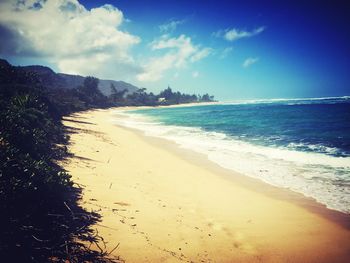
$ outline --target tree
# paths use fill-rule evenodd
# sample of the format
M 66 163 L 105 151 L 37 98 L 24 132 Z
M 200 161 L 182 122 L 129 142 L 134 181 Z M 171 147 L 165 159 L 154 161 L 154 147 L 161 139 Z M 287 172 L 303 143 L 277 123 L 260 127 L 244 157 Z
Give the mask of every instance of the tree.
M 159 97 L 163 97 L 164 98 L 168 101 L 172 99 L 173 98 L 173 94 L 172 90 L 168 85 L 168 88 L 160 92 Z
M 97 78 L 89 76 L 84 79 L 83 87 L 82 85 L 78 89 L 78 93 L 79 99 L 85 102 L 86 102 L 88 108 L 91 107 L 103 107 L 110 106 L 108 102 L 108 98 L 102 94 L 98 87 L 99 80 Z
M 203 95 L 201 99 L 202 101 L 206 102 L 210 101 L 210 98 L 208 93 L 207 93 Z
M 92 95 L 99 93 L 101 92 L 98 89 L 98 85 L 99 81 L 98 79 L 94 77 L 89 76 L 85 78 L 83 86 L 83 89 L 86 94 L 91 96 Z
M 119 91 L 116 89 L 114 84 L 112 82 L 110 86 L 111 92 L 109 98 L 112 103 L 121 103 L 125 101 L 124 97 L 127 91 L 129 90 L 125 89 L 124 89 L 120 91 Z

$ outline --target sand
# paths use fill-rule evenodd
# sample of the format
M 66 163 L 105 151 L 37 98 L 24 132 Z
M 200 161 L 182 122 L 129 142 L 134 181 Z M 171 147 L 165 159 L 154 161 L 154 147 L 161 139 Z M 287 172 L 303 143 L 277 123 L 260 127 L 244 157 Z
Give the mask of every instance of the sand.
M 102 221 L 94 226 L 107 244 L 108 252 L 119 244 L 112 254 L 128 262 L 319 262 L 350 262 L 350 234 L 348 216 L 333 212 L 307 199 L 284 190 L 280 190 L 244 176 L 217 167 L 202 156 L 178 149 L 175 144 L 158 139 L 152 139 L 132 130 L 117 126 L 112 123 L 114 109 L 84 112 L 67 117 L 63 124 L 74 129 L 69 150 L 74 155 L 63 164 L 74 181 L 84 186 L 81 205 L 89 210 L 98 211 L 102 216 Z

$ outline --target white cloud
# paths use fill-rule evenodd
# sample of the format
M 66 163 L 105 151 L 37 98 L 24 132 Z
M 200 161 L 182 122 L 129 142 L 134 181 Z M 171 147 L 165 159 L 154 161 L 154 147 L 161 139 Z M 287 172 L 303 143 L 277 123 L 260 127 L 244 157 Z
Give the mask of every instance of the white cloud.
M 38 56 L 47 58 L 50 62 L 56 64 L 62 72 L 86 75 L 93 75 L 106 78 L 122 78 L 128 73 L 137 73 L 141 71 L 130 54 L 130 48 L 140 42 L 140 38 L 127 32 L 123 32 L 119 28 L 125 20 L 121 11 L 112 5 L 106 5 L 88 10 L 76 0 L 27 0 L 19 1 L 3 0 L 0 4 L 0 26 L 10 32 L 16 39 L 9 40 L 12 45 L 12 49 L 6 48 L 5 38 L 0 45 L 0 53 L 11 52 L 15 55 L 24 56 Z
M 225 58 L 233 51 L 233 47 L 226 47 L 221 53 L 219 57 L 220 59 L 224 59 Z
M 199 72 L 198 71 L 194 71 L 192 74 L 193 79 L 194 78 L 197 78 L 199 76 Z
M 259 58 L 250 58 L 252 57 L 248 58 L 243 62 L 242 66 L 245 68 L 246 68 L 258 62 L 259 60 Z
M 189 64 L 200 60 L 208 56 L 211 52 L 211 48 L 201 48 L 200 46 L 192 44 L 191 38 L 181 34 L 178 38 L 171 38 L 167 35 L 163 35 L 158 39 L 152 42 L 150 46 L 153 51 L 160 50 L 166 50 L 165 54 L 161 56 L 151 58 L 143 67 L 144 71 L 136 76 L 139 81 L 156 81 L 162 78 L 164 73 L 169 70 L 173 68 L 181 68 L 185 67 Z
M 263 32 L 263 31 L 267 28 L 262 26 L 257 28 L 252 31 L 250 31 L 240 30 L 235 28 L 223 30 L 219 30 L 219 31 L 213 33 L 212 35 L 216 37 L 221 37 L 228 41 L 232 42 L 237 40 L 239 39 L 252 37 L 257 35 Z
M 177 26 L 184 24 L 187 21 L 184 19 L 182 20 L 171 20 L 170 22 L 160 25 L 159 28 L 160 32 L 164 33 L 168 32 L 172 32 L 176 30 Z
M 206 57 L 212 53 L 213 49 L 211 48 L 204 48 L 200 50 L 191 57 L 191 62 L 195 62 L 200 60 Z

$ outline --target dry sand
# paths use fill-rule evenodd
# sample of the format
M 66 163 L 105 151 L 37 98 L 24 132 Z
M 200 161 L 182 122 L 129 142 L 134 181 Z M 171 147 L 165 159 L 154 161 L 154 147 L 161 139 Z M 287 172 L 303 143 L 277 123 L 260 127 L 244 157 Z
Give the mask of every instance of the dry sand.
M 128 262 L 322 262 L 350 262 L 350 242 L 349 217 L 329 210 L 307 199 L 217 167 L 202 157 L 178 149 L 171 143 L 148 138 L 136 132 L 112 124 L 113 110 L 96 110 L 73 115 L 65 120 L 64 124 L 75 129 L 76 133 L 72 134 L 69 150 L 75 155 L 64 164 L 74 181 L 84 186 L 82 206 L 90 210 L 98 211 L 102 216 L 102 221 L 95 226 L 107 244 L 107 251 L 111 250 L 119 243 L 118 247 L 112 254 Z

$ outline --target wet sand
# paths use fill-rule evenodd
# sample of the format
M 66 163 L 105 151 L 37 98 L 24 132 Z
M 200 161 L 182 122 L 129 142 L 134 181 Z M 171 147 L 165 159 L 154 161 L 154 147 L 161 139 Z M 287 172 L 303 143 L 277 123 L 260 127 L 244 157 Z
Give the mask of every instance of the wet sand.
M 128 262 L 330 262 L 350 262 L 350 243 L 349 216 L 329 210 L 313 201 L 291 192 L 273 187 L 258 181 L 215 166 L 203 156 L 179 149 L 176 145 L 166 141 L 147 137 L 138 132 L 117 126 L 112 123 L 114 109 L 89 111 L 77 114 L 67 118 L 64 124 L 72 128 L 70 151 L 73 155 L 64 165 L 76 183 L 84 186 L 82 204 L 85 208 L 99 212 L 102 216 L 102 221 L 95 226 L 99 233 L 103 237 L 109 251 L 119 244 L 112 254 Z

